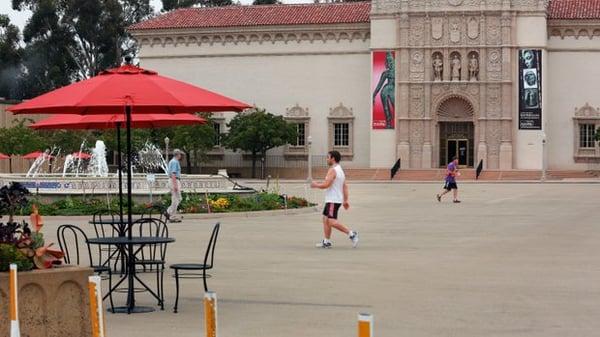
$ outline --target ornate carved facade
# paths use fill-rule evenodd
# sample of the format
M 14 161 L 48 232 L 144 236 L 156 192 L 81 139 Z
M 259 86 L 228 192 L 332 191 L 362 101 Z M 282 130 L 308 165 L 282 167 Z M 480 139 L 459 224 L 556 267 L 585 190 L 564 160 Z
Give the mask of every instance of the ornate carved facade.
M 442 123 L 472 123 L 475 137 L 467 144 L 477 161 L 482 160 L 487 167 L 493 169 L 510 169 L 513 164 L 512 156 L 514 120 L 515 116 L 513 97 L 517 78 L 513 68 L 516 60 L 515 35 L 515 19 L 518 11 L 545 11 L 547 1 L 539 0 L 379 0 L 373 2 L 372 20 L 396 18 L 398 30 L 396 78 L 398 79 L 397 96 L 406 102 L 397 106 L 398 129 L 397 136 L 397 154 L 411 168 L 429 168 L 444 165 L 447 159 L 442 150 L 447 146 L 440 141 L 447 141 L 447 135 L 443 135 Z M 445 109 L 448 103 L 464 102 L 453 107 L 470 108 L 457 120 L 453 120 Z

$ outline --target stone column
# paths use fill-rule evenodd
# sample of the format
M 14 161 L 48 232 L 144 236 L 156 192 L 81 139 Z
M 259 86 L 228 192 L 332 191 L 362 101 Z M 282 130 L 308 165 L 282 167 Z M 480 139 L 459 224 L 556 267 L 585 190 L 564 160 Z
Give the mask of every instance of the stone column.
M 397 86 L 396 99 L 396 109 L 398 114 L 397 121 L 398 138 L 397 153 L 397 157 L 401 159 L 401 169 L 410 168 L 410 154 L 409 131 L 409 122 L 408 118 L 409 106 L 409 86 L 407 83 L 409 79 L 410 65 L 410 56 L 408 48 L 403 48 L 398 51 L 396 74 L 396 79 L 402 83 Z M 399 32 L 399 46 L 407 46 L 409 43 L 410 23 L 408 14 L 402 14 L 398 20 Z
M 506 82 L 512 81 L 513 62 L 512 47 L 502 47 L 502 78 L 505 83 L 502 87 L 502 107 L 502 135 L 500 149 L 499 168 L 502 170 L 508 170 L 513 168 L 513 156 L 512 133 L 512 96 L 512 84 Z M 501 19 L 502 31 L 502 40 L 504 45 L 510 45 L 512 41 L 512 14 L 509 12 L 504 12 Z
M 432 155 L 431 124 L 431 84 L 429 83 L 424 85 L 424 118 L 423 125 L 424 139 L 422 151 L 422 159 L 421 168 L 427 169 L 432 167 Z M 431 49 L 423 49 L 424 61 L 424 81 L 429 82 L 433 78 L 432 59 Z M 431 20 L 426 17 L 425 24 L 425 35 L 427 45 L 431 45 Z

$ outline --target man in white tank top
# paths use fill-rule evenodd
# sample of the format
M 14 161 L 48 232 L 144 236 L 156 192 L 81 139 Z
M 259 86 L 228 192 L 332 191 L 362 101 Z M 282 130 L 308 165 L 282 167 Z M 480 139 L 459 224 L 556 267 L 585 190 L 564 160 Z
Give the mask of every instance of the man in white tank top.
M 345 174 L 339 163 L 341 159 L 341 154 L 337 151 L 330 151 L 327 156 L 327 162 L 330 167 L 327 174 L 324 182 L 320 183 L 315 182 L 311 183 L 311 188 L 325 189 L 325 204 L 323 212 L 324 240 L 317 244 L 317 248 L 332 248 L 331 237 L 332 227 L 346 234 L 352 242 L 353 247 L 356 248 L 359 240 L 357 232 L 353 231 L 338 221 L 338 214 L 339 208 L 343 205 L 344 209 L 349 209 L 348 194 L 348 188 L 345 179 Z

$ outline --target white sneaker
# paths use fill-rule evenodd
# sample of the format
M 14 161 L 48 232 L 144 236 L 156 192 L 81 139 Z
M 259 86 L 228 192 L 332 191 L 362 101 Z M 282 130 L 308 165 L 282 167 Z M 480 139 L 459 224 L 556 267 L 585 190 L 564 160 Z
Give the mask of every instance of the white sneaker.
M 352 242 L 353 249 L 354 247 L 355 249 L 358 245 L 359 239 L 358 233 L 353 231 L 349 237 Z
M 324 240 L 316 244 L 316 247 L 319 248 L 323 248 L 328 249 L 332 248 L 332 243 L 330 242 L 325 242 Z

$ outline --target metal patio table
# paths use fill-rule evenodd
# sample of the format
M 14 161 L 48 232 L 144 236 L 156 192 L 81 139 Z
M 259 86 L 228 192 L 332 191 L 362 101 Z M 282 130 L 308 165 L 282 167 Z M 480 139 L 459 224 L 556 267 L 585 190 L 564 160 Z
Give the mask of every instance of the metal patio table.
M 122 236 L 118 237 L 96 238 L 88 239 L 88 244 L 101 245 L 116 245 L 123 255 L 126 266 L 125 273 L 106 295 L 110 294 L 118 288 L 125 280 L 129 281 L 127 289 L 127 302 L 126 306 L 117 307 L 113 308 L 115 313 L 139 313 L 156 311 L 153 307 L 135 306 L 135 297 L 134 280 L 136 280 L 151 294 L 160 302 L 160 297 L 136 275 L 135 264 L 135 257 L 146 245 L 157 244 L 166 244 L 175 242 L 175 239 L 167 237 L 133 237 L 130 239 L 127 237 Z M 130 257 L 126 248 L 137 245 L 137 249 L 131 250 L 134 254 Z

